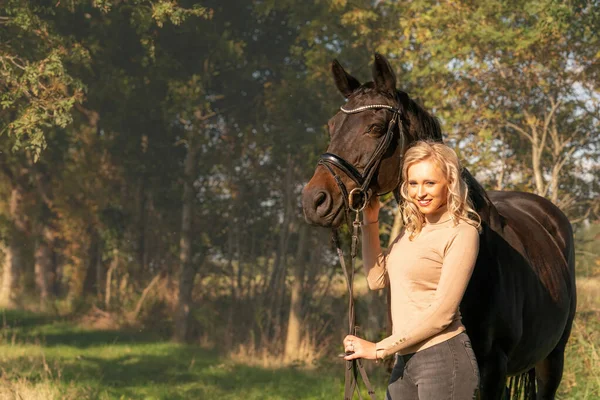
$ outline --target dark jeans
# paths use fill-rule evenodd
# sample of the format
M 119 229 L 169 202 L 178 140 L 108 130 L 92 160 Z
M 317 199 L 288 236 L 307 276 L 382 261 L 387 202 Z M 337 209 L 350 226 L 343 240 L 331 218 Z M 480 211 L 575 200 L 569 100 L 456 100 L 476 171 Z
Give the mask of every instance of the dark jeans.
M 476 398 L 479 384 L 479 371 L 476 359 L 468 335 L 463 332 L 455 337 L 419 352 L 406 355 L 398 356 L 390 378 L 386 395 L 386 400 L 468 400 Z

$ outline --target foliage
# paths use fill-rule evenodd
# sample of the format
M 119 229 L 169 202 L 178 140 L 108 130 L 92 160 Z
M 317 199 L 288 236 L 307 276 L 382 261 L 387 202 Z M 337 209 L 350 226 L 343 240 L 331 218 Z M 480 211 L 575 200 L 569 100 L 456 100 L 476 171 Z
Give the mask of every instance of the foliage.
M 4 326 L 0 340 L 2 355 L 0 366 L 4 372 L 0 395 L 18 392 L 30 394 L 30 398 L 46 395 L 45 399 L 89 399 L 152 398 L 162 399 L 227 397 L 232 398 L 282 398 L 327 399 L 341 396 L 343 391 L 342 366 L 330 355 L 316 365 L 303 368 L 280 366 L 262 367 L 245 365 L 236 358 L 228 358 L 228 352 L 236 353 L 234 349 L 207 350 L 195 345 L 182 345 L 165 342 L 165 337 L 146 329 L 102 330 L 82 327 L 72 320 L 27 312 L 2 311 Z M 584 308 L 580 307 L 567 350 L 565 374 L 558 395 L 559 399 L 595 399 L 600 393 L 598 347 L 600 343 L 598 324 L 598 281 L 590 280 L 580 287 L 579 294 Z M 377 393 L 383 393 L 388 378 L 383 368 L 375 368 L 369 375 Z
M 114 6 L 110 1 L 89 2 L 85 1 L 70 2 L 66 4 L 47 2 L 30 3 L 18 0 L 9 0 L 2 10 L 0 17 L 0 65 L 0 82 L 3 92 L 0 102 L 3 124 L 0 134 L 10 134 L 14 141 L 14 151 L 22 146 L 32 149 L 37 158 L 46 145 L 44 133 L 51 127 L 64 128 L 74 120 L 71 112 L 74 105 L 84 100 L 85 84 L 73 74 L 74 64 L 86 68 L 92 67 L 92 55 L 87 47 L 72 34 L 63 34 L 54 18 L 65 18 L 67 14 L 74 14 L 78 9 L 87 8 L 87 12 L 79 17 L 91 19 L 94 8 L 108 14 Z M 148 6 L 142 0 L 132 3 L 133 11 L 132 22 L 140 32 L 148 32 L 154 24 L 161 28 L 167 20 L 178 26 L 190 16 L 210 17 L 210 10 L 197 5 L 190 9 L 183 8 L 170 1 L 157 1 Z M 151 49 L 151 43 L 146 36 L 142 40 Z
M 0 62 L 2 66 L 0 74 L 0 82 L 3 92 L 0 103 L 2 110 L 2 134 L 8 134 L 13 137 L 15 150 L 22 146 L 34 149 L 37 156 L 45 146 L 44 130 L 53 126 L 65 127 L 72 122 L 71 110 L 75 102 L 82 101 L 84 87 L 81 81 L 71 75 L 65 65 L 68 61 L 89 62 L 88 54 L 82 47 L 57 34 L 44 18 L 54 13 L 51 7 L 31 7 L 28 3 L 19 1 L 9 1 L 2 11 L 0 37 Z
M 310 23 L 306 38 L 311 44 L 305 57 L 315 58 L 317 63 L 305 62 L 316 73 L 326 62 L 325 57 L 339 56 L 353 73 L 364 74 L 364 60 L 370 59 L 357 50 L 378 51 L 390 57 L 399 77 L 400 87 L 417 97 L 440 119 L 451 143 L 456 145 L 465 161 L 477 168 L 479 178 L 489 187 L 527 190 L 551 198 L 574 218 L 581 215 L 580 204 L 594 198 L 584 191 L 593 185 L 593 178 L 580 171 L 599 163 L 597 83 L 599 44 L 596 35 L 598 7 L 595 2 L 538 0 L 539 1 L 439 2 L 432 5 L 421 2 L 330 2 L 338 17 L 325 14 Z
M 132 399 L 141 398 L 164 399 L 209 398 L 227 397 L 233 399 L 278 399 L 282 398 L 327 399 L 341 395 L 343 388 L 340 375 L 325 371 L 306 371 L 293 368 L 276 369 L 245 366 L 221 354 L 194 346 L 166 343 L 150 332 L 126 331 L 105 331 L 82 329 L 71 323 L 34 314 L 10 313 L 3 317 L 12 328 L 4 331 L 0 347 L 3 353 L 0 365 L 7 374 L 3 374 L 3 388 L 0 394 L 13 394 L 17 390 L 37 394 L 45 392 L 55 394 L 49 399 Z M 298 393 L 298 387 L 304 387 L 302 393 Z
M 4 253 L 20 250 L 24 255 L 15 289 L 22 297 L 40 297 L 39 277 L 40 255 L 49 267 L 50 299 L 120 311 L 133 307 L 157 275 L 169 282 L 169 296 L 150 291 L 149 314 L 142 314 L 170 333 L 180 262 L 185 155 L 196 151 L 191 232 L 191 262 L 198 273 L 193 279 L 192 337 L 207 342 L 222 340 L 279 356 L 282 352 L 293 282 L 301 281 L 302 336 L 334 343 L 340 334 L 338 320 L 343 308 L 341 276 L 326 232 L 311 227 L 304 243 L 299 228 L 304 223 L 299 202 L 300 194 L 328 140 L 326 123 L 344 101 L 333 84 L 328 66 L 336 57 L 360 80 L 371 76 L 369 63 L 375 50 L 386 55 L 396 70 L 400 86 L 441 120 L 448 139 L 485 187 L 534 191 L 560 204 L 577 227 L 579 271 L 595 275 L 596 224 L 599 214 L 598 56 L 598 2 L 538 0 L 471 2 L 357 1 L 257 1 L 242 5 L 236 1 L 141 1 L 84 0 L 32 2 L 9 0 L 0 12 L 0 118 L 3 135 L 0 139 L 0 227 Z M 383 238 L 387 240 L 394 202 L 389 197 L 382 215 Z M 379 333 L 384 310 L 362 309 L 377 325 L 366 329 Z M 22 196 L 18 207 L 11 207 L 10 199 L 15 190 Z M 11 242 L 19 225 L 23 239 Z
M 584 277 L 589 277 L 600 276 L 600 249 L 598 245 L 600 238 L 600 224 L 596 223 L 581 227 L 575 234 L 575 238 L 577 243 L 576 256 L 576 270 L 578 275 Z

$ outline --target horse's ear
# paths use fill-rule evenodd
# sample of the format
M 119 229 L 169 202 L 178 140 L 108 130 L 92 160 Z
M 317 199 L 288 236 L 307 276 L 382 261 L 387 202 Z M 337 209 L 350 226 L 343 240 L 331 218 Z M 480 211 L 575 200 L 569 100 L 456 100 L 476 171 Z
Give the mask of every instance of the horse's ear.
M 346 72 L 337 60 L 334 60 L 331 67 L 336 86 L 341 93 L 347 98 L 359 87 L 361 86 L 360 82 L 355 78 Z
M 375 53 L 374 59 L 373 70 L 373 79 L 377 90 L 383 92 L 388 93 L 393 95 L 396 91 L 396 77 L 391 66 L 385 57 L 379 53 Z

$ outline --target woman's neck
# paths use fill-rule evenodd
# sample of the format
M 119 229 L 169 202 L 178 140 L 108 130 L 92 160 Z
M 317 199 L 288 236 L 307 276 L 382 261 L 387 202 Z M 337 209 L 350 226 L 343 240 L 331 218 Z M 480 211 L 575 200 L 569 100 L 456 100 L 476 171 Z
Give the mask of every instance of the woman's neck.
M 451 219 L 451 213 L 447 210 L 447 205 L 444 205 L 441 207 L 433 213 L 428 214 L 424 215 L 426 224 L 435 224 L 445 222 Z

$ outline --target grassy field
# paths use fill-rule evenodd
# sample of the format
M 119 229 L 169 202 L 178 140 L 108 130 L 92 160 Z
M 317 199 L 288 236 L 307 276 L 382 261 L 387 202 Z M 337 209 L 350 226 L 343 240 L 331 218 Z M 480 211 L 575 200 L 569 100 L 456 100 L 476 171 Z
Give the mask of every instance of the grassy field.
M 600 399 L 600 278 L 579 278 L 577 282 L 578 290 L 578 310 L 573 329 L 567 349 L 564 373 L 559 392 L 559 399 L 572 399 L 576 400 L 583 399 Z
M 46 400 L 57 399 L 323 399 L 343 398 L 343 365 L 334 359 L 311 371 L 289 367 L 265 368 L 250 366 L 235 358 L 197 347 L 173 344 L 150 332 L 127 330 L 96 330 L 84 329 L 75 321 L 30 313 L 5 311 L 1 313 L 3 328 L 0 337 L 0 399 Z M 568 349 L 565 373 L 560 390 L 560 399 L 600 399 L 600 280 L 581 280 L 580 285 L 580 309 Z M 385 372 L 379 367 L 372 375 L 379 398 L 384 398 Z
M 0 399 L 191 399 L 328 399 L 342 397 L 343 365 L 331 365 L 318 370 L 303 370 L 291 367 L 274 369 L 251 367 L 213 351 L 167 342 L 150 333 L 134 331 L 91 330 L 80 328 L 76 323 L 29 313 L 4 311 L 2 315 L 4 326 L 0 349 Z

